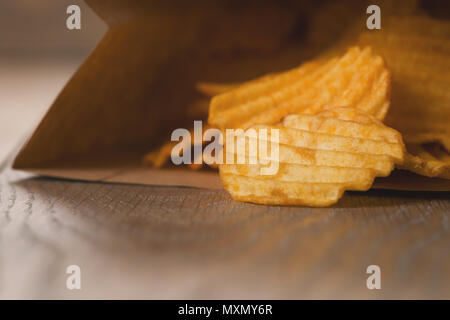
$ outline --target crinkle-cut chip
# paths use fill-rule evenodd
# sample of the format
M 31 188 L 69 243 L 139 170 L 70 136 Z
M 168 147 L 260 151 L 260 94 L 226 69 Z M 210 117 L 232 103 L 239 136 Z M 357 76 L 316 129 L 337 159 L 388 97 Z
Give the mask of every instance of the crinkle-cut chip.
M 332 134 L 319 133 L 314 131 L 308 131 L 291 128 L 287 128 L 282 126 L 271 126 L 260 125 L 252 127 L 257 130 L 262 129 L 268 129 L 268 141 L 272 141 L 271 134 L 269 129 L 279 129 L 279 143 L 292 146 L 307 148 L 315 150 L 325 150 L 358 153 L 380 155 L 386 155 L 392 157 L 395 163 L 399 163 L 403 162 L 404 151 L 404 147 L 402 143 L 393 143 L 382 140 L 378 140 L 363 138 L 357 138 Z M 255 138 L 249 138 L 250 141 Z
M 450 154 L 438 144 L 434 143 L 435 144 L 408 144 L 407 147 L 408 152 L 405 156 L 405 160 L 403 164 L 398 166 L 400 169 L 404 169 L 422 175 L 430 177 L 438 177 L 448 179 L 450 179 Z
M 233 199 L 238 201 L 251 202 L 260 204 L 277 205 L 299 205 L 319 207 L 329 206 L 337 202 L 341 197 L 344 191 L 344 187 L 338 184 L 325 183 L 284 182 L 269 180 L 262 180 L 258 178 L 254 178 L 243 176 L 225 174 L 221 172 L 221 178 L 225 189 L 229 191 Z
M 405 148 L 400 134 L 384 125 L 377 119 L 358 111 L 358 113 L 350 112 L 344 108 L 337 110 L 328 110 L 317 115 L 289 115 L 278 125 L 255 125 L 245 132 L 241 129 L 241 134 L 245 136 L 245 148 L 237 148 L 237 138 L 232 146 L 230 136 L 225 137 L 225 164 L 218 166 L 225 187 L 236 200 L 267 204 L 298 204 L 314 206 L 325 206 L 336 202 L 345 190 L 366 190 L 370 188 L 375 177 L 388 175 L 393 169 L 395 163 L 400 164 L 404 161 Z M 274 129 L 278 130 L 278 144 L 276 139 L 277 135 L 273 134 Z M 262 170 L 269 167 L 273 170 L 268 173 Z M 264 134 L 258 129 L 266 129 Z M 252 128 L 256 133 L 250 134 Z M 335 117 L 328 118 L 329 114 Z
M 394 163 L 391 157 L 386 155 L 363 154 L 357 153 L 344 152 L 324 150 L 317 150 L 295 147 L 279 144 L 279 157 L 274 159 L 270 157 L 270 155 L 254 157 L 249 156 L 248 149 L 246 150 L 245 163 L 258 163 L 258 160 L 262 162 L 278 161 L 281 163 L 285 163 L 298 164 L 312 166 L 322 166 L 358 168 L 365 168 L 374 170 L 378 176 L 387 176 L 394 169 Z M 236 156 L 234 158 L 237 163 Z
M 370 188 L 375 174 L 373 169 L 359 168 L 332 167 L 322 166 L 309 166 L 287 163 L 279 163 L 278 172 L 276 176 L 277 181 L 292 182 L 296 182 L 300 181 L 306 183 L 339 183 L 351 189 L 364 191 Z M 239 175 L 263 179 L 273 180 L 273 176 L 269 175 L 261 175 L 261 170 L 266 165 L 256 164 L 251 164 L 233 165 L 223 164 L 221 167 L 222 172 L 228 174 Z M 365 180 L 366 184 L 360 182 Z
M 287 86 L 298 78 L 304 76 L 310 76 L 311 73 L 316 72 L 320 65 L 318 62 L 307 62 L 298 68 L 281 73 L 276 76 L 269 75 L 246 82 L 236 89 L 230 92 L 214 97 L 210 105 L 210 117 L 214 118 L 217 115 L 227 110 L 232 109 L 234 105 L 247 103 L 253 100 L 258 99 L 266 94 L 271 94 Z M 328 63 L 330 65 L 338 59 L 334 59 Z
M 424 16 L 401 16 L 384 19 L 383 30 L 379 32 L 366 32 L 360 35 L 357 44 L 373 46 L 375 52 L 384 58 L 392 74 L 392 98 L 390 111 L 386 118 L 386 124 L 398 130 L 403 136 L 405 143 L 416 143 L 439 142 L 448 150 L 450 149 L 450 58 L 450 21 L 439 20 Z
M 360 124 L 360 123 L 348 120 L 344 120 L 344 121 L 332 118 L 328 118 L 320 116 L 316 116 L 304 114 L 300 114 L 296 115 L 291 115 L 284 118 L 283 123 L 284 126 L 296 129 L 336 135 L 341 136 L 384 141 L 395 143 L 402 140 L 400 134 L 396 131 L 390 128 L 382 126 L 378 124 Z
M 320 113 L 317 113 L 317 115 L 325 118 L 333 118 L 341 120 L 352 121 L 362 124 L 384 124 L 380 120 L 371 115 L 361 111 L 361 110 L 355 108 L 343 107 L 330 107 L 326 106 Z
M 210 106 L 209 123 L 222 129 L 231 128 L 248 128 L 256 124 L 275 124 L 288 114 L 307 112 L 314 115 L 328 105 L 337 106 L 354 106 L 374 116 L 379 119 L 383 119 L 389 107 L 390 75 L 381 57 L 374 54 L 369 46 L 363 49 L 356 47 L 352 47 L 341 57 L 337 57 L 326 60 L 319 60 L 306 63 L 295 69 L 268 77 L 264 80 L 260 80 L 253 83 L 246 83 L 235 90 L 213 97 Z

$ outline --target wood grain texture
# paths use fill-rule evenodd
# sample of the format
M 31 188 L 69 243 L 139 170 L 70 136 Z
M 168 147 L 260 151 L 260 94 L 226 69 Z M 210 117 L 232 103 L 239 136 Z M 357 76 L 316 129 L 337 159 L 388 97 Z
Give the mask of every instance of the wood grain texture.
M 226 192 L 203 189 L 80 182 L 29 176 L 6 169 L 0 175 L 0 275 L 0 294 L 2 298 L 302 298 L 450 298 L 450 251 L 449 194 L 378 191 L 348 194 L 335 206 L 330 208 L 274 207 L 234 202 Z M 82 272 L 82 291 L 65 289 L 66 267 L 71 264 L 80 265 Z M 373 291 L 366 289 L 366 267 L 372 264 L 380 265 L 382 272 L 382 289 Z

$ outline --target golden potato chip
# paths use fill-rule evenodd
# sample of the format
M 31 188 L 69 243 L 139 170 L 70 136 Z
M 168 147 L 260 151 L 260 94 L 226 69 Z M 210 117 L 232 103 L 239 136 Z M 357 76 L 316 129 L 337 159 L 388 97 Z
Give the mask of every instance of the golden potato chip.
M 306 63 L 295 69 L 275 75 L 259 81 L 245 84 L 232 91 L 216 96 L 212 100 L 210 106 L 209 123 L 222 129 L 227 128 L 248 128 L 256 124 L 273 124 L 279 121 L 286 115 L 303 112 L 313 114 L 321 111 L 326 105 L 341 106 L 355 106 L 379 119 L 383 119 L 389 107 L 390 75 L 381 57 L 374 55 L 370 47 L 362 49 L 358 47 L 351 47 L 345 55 L 327 60 L 319 60 Z
M 317 166 L 304 165 L 280 162 L 277 175 L 277 181 L 290 182 L 315 183 L 340 183 L 354 190 L 366 190 L 370 187 L 374 172 L 373 170 L 364 168 L 357 168 Z M 259 164 L 236 165 L 224 164 L 221 167 L 221 171 L 225 174 L 237 175 L 258 178 L 261 180 L 272 180 L 274 176 L 268 175 L 260 175 L 261 169 L 266 166 Z M 365 184 L 361 184 L 361 181 L 365 181 Z
M 402 135 L 407 146 L 415 150 L 408 150 L 410 154 L 407 158 L 404 168 L 423 175 L 445 177 L 444 171 L 445 165 L 427 157 L 428 153 L 420 144 L 433 143 L 439 143 L 449 152 L 450 146 L 450 21 L 438 20 L 423 16 L 407 16 L 384 19 L 382 32 L 365 32 L 358 39 L 359 44 L 372 46 L 375 52 L 384 58 L 392 74 L 392 99 L 390 112 L 386 118 L 386 124 L 398 130 Z
M 348 135 L 344 136 L 336 134 L 331 134 L 321 133 L 314 131 L 308 131 L 274 125 L 272 126 L 259 125 L 252 127 L 257 130 L 260 129 L 279 129 L 279 143 L 282 144 L 296 147 L 300 147 L 312 149 L 346 152 L 381 155 L 387 155 L 399 162 L 403 162 L 403 144 L 399 144 L 398 141 L 394 143 L 384 141 L 380 136 L 377 140 L 369 138 L 356 138 Z
M 211 120 L 215 118 L 217 114 L 232 108 L 235 105 L 244 104 L 252 100 L 256 100 L 263 96 L 267 93 L 271 93 L 277 91 L 295 81 L 295 79 L 308 74 L 316 70 L 320 64 L 317 62 L 307 62 L 300 67 L 292 70 L 281 73 L 277 76 L 267 76 L 249 81 L 232 91 L 215 97 L 211 102 L 209 113 Z
M 231 175 L 220 172 L 221 179 L 225 188 L 232 196 L 234 200 L 246 202 L 251 202 L 260 204 L 279 205 L 300 205 L 320 207 L 332 205 L 340 199 L 344 191 L 344 187 L 337 184 L 324 184 L 296 182 L 285 182 L 281 183 L 276 180 L 261 180 L 257 178 L 253 178 L 237 175 Z
M 378 176 L 387 176 L 394 169 L 394 164 L 391 157 L 384 155 L 367 154 L 346 152 L 323 150 L 315 150 L 308 148 L 302 148 L 280 144 L 279 147 L 279 157 L 278 161 L 281 163 L 287 163 L 307 165 L 344 167 L 361 168 L 365 168 L 374 170 Z M 259 155 L 255 158 L 248 156 L 249 152 L 247 147 L 245 159 L 246 163 L 262 161 L 275 161 L 278 159 L 274 159 L 269 156 L 263 156 Z
M 430 177 L 438 177 L 450 179 L 450 154 L 438 143 L 424 145 L 418 144 L 408 144 L 407 147 L 408 152 L 405 157 L 405 162 L 398 167 L 418 174 Z
M 298 115 L 288 116 L 283 120 L 283 124 L 285 127 L 321 133 L 328 133 L 341 136 L 386 141 L 393 143 L 399 142 L 400 134 L 396 131 L 389 128 L 381 128 L 378 123 L 362 124 L 352 121 L 341 121 L 337 119 L 305 114 L 300 114 Z
M 250 129 L 267 129 L 268 134 L 263 137 L 246 136 L 245 163 L 226 163 L 219 166 L 220 173 L 224 186 L 235 200 L 266 204 L 295 204 L 313 206 L 326 206 L 335 203 L 342 195 L 345 190 L 366 190 L 370 188 L 375 177 L 389 175 L 395 164 L 402 164 L 404 160 L 404 146 L 400 134 L 374 117 L 356 109 L 344 108 L 336 108 L 331 110 L 326 110 L 315 115 L 296 114 L 285 117 L 280 125 L 255 125 Z M 268 141 L 276 142 L 278 136 L 278 154 L 272 156 L 272 152 L 251 154 L 249 145 L 255 146 Z M 274 175 L 263 175 L 260 170 L 266 167 L 275 163 L 278 170 Z M 225 154 L 232 154 L 235 161 L 239 155 L 237 148 L 225 146 Z M 270 131 L 274 129 L 278 129 L 278 135 L 274 136 Z M 271 143 L 265 143 L 268 147 L 272 148 Z M 226 136 L 225 141 L 231 141 Z
M 367 124 L 374 123 L 378 124 L 382 122 L 376 118 L 366 113 L 361 112 L 357 108 L 339 107 L 324 107 L 320 114 L 321 117 L 332 118 L 343 120 L 350 121 Z

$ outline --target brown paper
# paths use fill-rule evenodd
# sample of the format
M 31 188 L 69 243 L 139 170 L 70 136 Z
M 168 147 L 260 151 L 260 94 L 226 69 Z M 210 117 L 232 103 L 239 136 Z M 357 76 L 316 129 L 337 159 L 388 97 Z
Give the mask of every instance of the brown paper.
M 292 67 L 313 56 L 323 48 L 300 44 L 294 32 L 304 13 L 270 3 L 256 3 L 242 9 L 201 0 L 189 6 L 185 1 L 178 2 L 176 11 L 160 2 L 88 0 L 88 4 L 111 26 L 96 48 L 76 72 L 60 93 L 35 131 L 15 159 L 13 168 L 53 177 L 110 182 L 222 188 L 217 172 L 207 171 L 191 171 L 187 169 L 153 169 L 142 165 L 143 154 L 168 140 L 174 128 L 191 128 L 193 120 L 186 115 L 186 107 L 201 96 L 195 90 L 195 83 L 199 81 L 242 81 L 267 73 Z M 396 172 L 391 178 L 377 179 L 375 187 L 405 190 L 450 190 L 449 180 L 429 179 L 408 173 Z

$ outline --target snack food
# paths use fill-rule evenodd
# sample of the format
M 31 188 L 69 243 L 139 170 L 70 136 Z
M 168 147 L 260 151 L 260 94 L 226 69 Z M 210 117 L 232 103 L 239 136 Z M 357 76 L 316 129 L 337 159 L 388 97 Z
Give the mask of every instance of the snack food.
M 337 57 L 327 60 L 320 59 L 316 61 L 308 62 L 293 70 L 261 78 L 257 81 L 246 83 L 234 90 L 214 97 L 211 102 L 208 121 L 212 125 L 222 129 L 229 128 L 248 128 L 256 124 L 273 124 L 279 121 L 286 115 L 296 113 L 309 113 L 313 114 L 319 112 L 327 105 L 354 106 L 374 116 L 379 119 L 383 119 L 389 107 L 390 75 L 384 64 L 382 58 L 374 54 L 370 47 L 361 48 L 352 46 L 342 57 Z
M 450 179 L 450 156 L 446 150 L 438 143 L 432 143 L 430 144 L 408 144 L 407 147 L 408 152 L 405 157 L 405 162 L 398 167 L 418 174 L 430 177 L 438 177 Z
M 314 115 L 302 114 L 290 115 L 283 119 L 282 124 L 267 126 L 260 125 L 251 127 L 255 129 L 266 128 L 279 130 L 279 153 L 277 159 L 258 153 L 257 163 L 252 165 L 247 147 L 245 154 L 246 164 L 224 164 L 219 166 L 220 173 L 225 189 L 237 200 L 264 204 L 326 206 L 337 202 L 345 190 L 368 190 L 376 176 L 388 176 L 395 164 L 404 163 L 404 147 L 401 136 L 398 132 L 386 126 L 376 118 L 360 110 L 347 108 L 334 108 Z M 261 175 L 261 169 L 268 161 L 278 161 L 278 172 L 273 175 Z M 225 145 L 225 153 L 230 152 Z M 270 134 L 267 139 L 272 139 Z
M 433 19 L 425 16 L 407 16 L 384 19 L 382 32 L 365 32 L 358 39 L 359 44 L 372 46 L 375 52 L 384 58 L 392 74 L 392 99 L 390 111 L 386 118 L 386 124 L 400 131 L 410 153 L 405 162 L 403 168 L 425 176 L 448 178 L 448 164 L 442 159 L 448 159 L 450 150 L 450 46 L 450 21 Z M 438 157 L 432 155 L 424 144 L 440 144 Z

